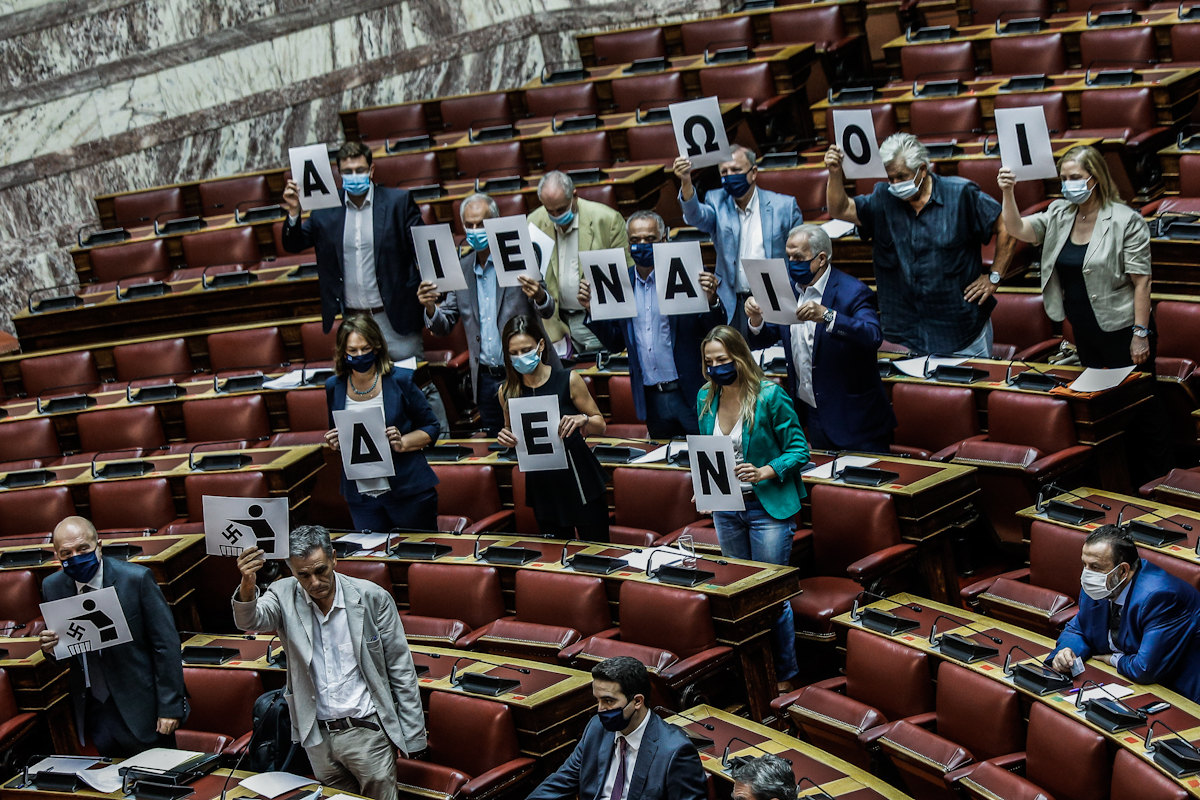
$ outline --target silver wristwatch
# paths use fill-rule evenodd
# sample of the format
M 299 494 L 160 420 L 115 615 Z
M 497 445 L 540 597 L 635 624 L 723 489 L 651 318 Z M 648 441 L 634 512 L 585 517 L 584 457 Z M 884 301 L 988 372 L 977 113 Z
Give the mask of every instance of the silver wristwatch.
M 1149 329 L 1143 326 L 1135 325 L 1132 328 L 1134 336 L 1141 338 L 1148 338 L 1149 334 Z
M 998 285 L 1001 281 L 1002 277 L 998 271 L 992 271 L 988 276 L 990 283 L 994 285 Z
M 823 316 L 823 322 L 827 325 L 831 324 L 835 318 L 835 311 L 832 309 L 827 309 Z

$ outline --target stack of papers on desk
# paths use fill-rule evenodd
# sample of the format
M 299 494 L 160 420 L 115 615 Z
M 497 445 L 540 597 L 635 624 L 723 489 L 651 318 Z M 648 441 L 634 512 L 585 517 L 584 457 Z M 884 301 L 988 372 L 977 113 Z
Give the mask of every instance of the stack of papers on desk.
M 89 768 L 101 762 L 97 758 L 81 757 L 51 756 L 43 759 L 29 768 L 29 775 L 34 776 L 40 772 L 51 772 L 63 774 L 74 774 L 95 790 L 102 793 L 117 793 L 122 785 L 122 777 L 116 764 L 95 770 Z
M 903 359 L 891 361 L 894 367 L 909 376 L 922 379 L 927 377 L 927 372 L 931 372 L 939 366 L 959 366 L 968 360 L 963 358 L 929 357 L 923 356 L 915 358 Z
M 365 550 L 372 550 L 385 544 L 388 538 L 388 534 L 366 533 L 355 533 L 341 536 L 338 540 L 357 544 Z
M 1086 368 L 1081 375 L 1066 388 L 1081 393 L 1089 393 L 1102 391 L 1114 388 L 1119 385 L 1131 374 L 1135 367 L 1131 366 L 1122 368 L 1108 369 Z
M 851 223 L 840 220 L 830 220 L 820 224 L 821 227 L 831 239 L 835 239 L 840 238 L 852 232 L 856 227 Z
M 240 786 L 253 793 L 269 800 L 302 787 L 319 783 L 314 779 L 283 772 L 268 772 L 254 775 L 240 782 Z
M 631 552 L 621 556 L 623 560 L 627 561 L 631 569 L 644 571 L 650 558 L 653 557 L 653 563 L 655 568 L 666 565 L 676 564 L 692 556 L 681 549 L 668 546 L 646 548 L 638 552 Z
M 827 480 L 832 479 L 832 472 L 835 462 L 839 472 L 843 469 L 849 467 L 868 467 L 878 463 L 878 458 L 862 456 L 841 456 L 832 461 L 803 472 L 803 476 Z

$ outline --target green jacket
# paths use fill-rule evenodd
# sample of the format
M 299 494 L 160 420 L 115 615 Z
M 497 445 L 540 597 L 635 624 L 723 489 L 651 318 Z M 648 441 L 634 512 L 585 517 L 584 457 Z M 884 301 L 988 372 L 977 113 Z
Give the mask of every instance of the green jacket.
M 749 431 L 743 430 L 743 454 L 745 461 L 757 467 L 771 466 L 778 477 L 754 485 L 754 492 L 766 512 L 776 519 L 785 520 L 800 512 L 802 498 L 806 496 L 800 470 L 809 460 L 809 447 L 790 398 L 784 390 L 772 381 L 764 380 L 755 411 L 754 425 Z M 705 400 L 713 384 L 709 383 L 700 390 L 697 399 L 700 434 L 713 435 L 719 397 L 714 399 L 711 410 L 704 414 Z

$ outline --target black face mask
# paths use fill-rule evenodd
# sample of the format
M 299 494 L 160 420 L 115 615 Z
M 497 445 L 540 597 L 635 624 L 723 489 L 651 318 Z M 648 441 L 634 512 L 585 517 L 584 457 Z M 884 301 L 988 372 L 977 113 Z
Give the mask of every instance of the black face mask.
M 624 711 L 629 707 L 630 703 L 620 708 L 603 711 L 599 711 L 597 715 L 600 719 L 602 725 L 607 731 L 614 732 L 619 732 L 625 729 L 629 723 L 629 719 L 624 716 Z

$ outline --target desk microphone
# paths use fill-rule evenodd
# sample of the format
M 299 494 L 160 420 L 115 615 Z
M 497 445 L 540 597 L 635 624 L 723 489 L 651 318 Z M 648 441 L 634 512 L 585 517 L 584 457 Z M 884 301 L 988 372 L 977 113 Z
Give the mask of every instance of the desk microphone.
M 23 629 L 27 627 L 27 623 L 19 623 L 13 622 L 0 628 L 0 635 L 6 636 L 14 631 Z
M 819 794 L 817 795 L 810 795 L 807 797 L 821 797 L 826 799 L 824 800 L 833 800 L 832 796 L 828 794 L 822 786 L 806 776 L 802 776 L 797 781 L 797 788 L 799 788 L 802 783 L 806 781 L 812 786 L 818 790 Z
M 449 678 L 451 684 L 457 686 L 460 681 L 456 680 L 458 663 L 465 659 L 469 659 L 479 663 L 483 663 L 502 668 L 518 672 L 526 675 L 531 674 L 531 669 L 486 660 L 473 655 L 458 657 L 452 666 Z
M 1183 744 L 1200 758 L 1200 752 L 1193 744 L 1171 727 L 1161 720 L 1154 720 L 1150 725 L 1147 731 L 1144 742 L 1145 749 L 1149 752 L 1155 750 L 1155 743 L 1152 741 L 1154 728 L 1158 726 L 1165 728 L 1177 737 Z
M 873 597 L 879 600 L 889 600 L 887 596 L 864 590 L 857 595 L 854 601 L 851 612 L 852 618 L 857 619 L 860 614 L 859 609 L 859 601 L 862 597 L 867 596 Z M 918 613 L 924 612 L 922 606 L 911 604 L 899 604 L 900 606 Z
M 1042 493 L 1047 493 L 1051 490 L 1055 490 L 1062 494 L 1066 495 L 1098 507 L 1106 511 L 1111 511 L 1113 507 L 1107 504 L 1083 497 L 1073 492 L 1067 491 L 1055 483 L 1051 482 L 1042 487 L 1038 494 L 1038 498 L 1035 506 L 1036 510 L 1040 513 L 1044 511 L 1046 502 Z
M 937 624 L 939 620 L 946 619 L 955 622 L 954 618 L 943 614 L 935 618 L 932 624 L 929 639 L 929 645 L 936 646 L 940 644 L 942 637 L 937 637 Z M 976 628 L 971 624 L 958 624 L 958 627 L 966 628 L 971 631 L 980 635 L 996 644 L 1004 644 L 1001 638 L 992 636 Z
M 727 744 L 722 756 L 721 763 L 723 768 L 728 770 L 729 766 L 729 755 L 733 742 L 740 742 L 755 750 L 767 755 L 775 755 L 784 759 L 790 766 L 794 764 L 791 760 L 765 750 L 738 737 L 732 737 Z
M 1118 528 L 1122 528 L 1124 509 L 1131 507 L 1140 510 L 1158 519 L 1175 525 L 1186 531 L 1193 531 L 1192 525 L 1179 522 L 1164 516 L 1152 509 L 1137 505 L 1131 502 L 1127 502 L 1121 507 L 1115 524 Z
M 188 467 L 190 471 L 196 469 L 196 463 L 194 459 L 194 453 L 198 448 L 221 445 L 237 445 L 241 446 L 245 442 L 259 442 L 268 441 L 270 437 L 266 436 L 260 436 L 243 439 L 219 441 L 211 441 L 201 442 L 194 445 L 188 450 Z M 239 454 L 244 447 L 238 447 Z
M 1104 694 L 1118 705 L 1129 712 L 1138 715 L 1144 719 L 1146 714 L 1125 704 L 1122 700 L 1114 695 L 1101 684 L 1089 679 L 1084 681 L 1081 685 L 1075 699 L 1075 708 L 1083 708 L 1083 697 L 1088 686 L 1090 685 Z
M 1003 667 L 1003 671 L 1006 676 L 1012 676 L 1011 659 L 1012 653 L 1018 650 L 1033 660 L 1037 661 L 1039 658 L 1018 645 L 1013 645 L 1006 655 Z
M 655 706 L 652 711 L 660 712 L 664 718 L 668 716 L 678 716 L 688 720 L 693 723 L 696 724 L 709 731 L 715 731 L 715 727 L 709 724 L 681 712 L 674 711 L 664 706 Z
M 1030 371 L 1036 374 L 1052 381 L 1063 388 L 1070 384 L 1058 376 L 1048 372 L 1036 369 L 1035 367 L 1024 359 L 1015 358 L 1010 361 L 1006 370 L 1005 384 L 1011 386 L 1018 380 L 1012 374 L 1012 370 L 1014 363 L 1019 362 L 1023 365 Z

